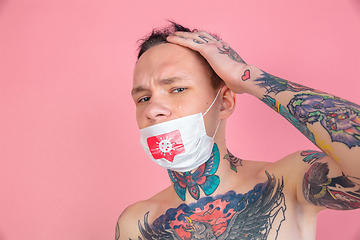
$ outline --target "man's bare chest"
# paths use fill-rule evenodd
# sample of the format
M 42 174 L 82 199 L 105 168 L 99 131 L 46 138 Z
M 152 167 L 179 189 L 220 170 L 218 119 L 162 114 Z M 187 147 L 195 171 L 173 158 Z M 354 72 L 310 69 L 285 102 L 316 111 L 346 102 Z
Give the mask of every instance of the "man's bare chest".
M 267 176 L 267 181 L 257 184 L 249 191 L 245 193 L 237 193 L 234 191 L 229 191 L 224 194 L 200 198 L 197 202 L 189 204 L 182 204 L 176 208 L 170 208 L 163 214 L 151 222 L 148 221 L 149 211 L 145 214 L 143 219 L 139 221 L 139 230 L 141 234 L 140 239 L 245 239 L 277 239 L 280 228 L 285 219 L 287 207 L 283 191 L 284 187 L 284 183 L 282 179 L 277 179 L 266 172 Z

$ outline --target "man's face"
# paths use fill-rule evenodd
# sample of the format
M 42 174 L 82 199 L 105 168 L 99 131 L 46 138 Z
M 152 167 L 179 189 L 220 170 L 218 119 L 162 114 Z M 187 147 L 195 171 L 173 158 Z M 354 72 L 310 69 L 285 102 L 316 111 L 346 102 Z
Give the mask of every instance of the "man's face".
M 217 91 L 211 85 L 210 74 L 203 60 L 197 53 L 187 48 L 173 44 L 168 43 L 149 48 L 140 58 L 137 63 L 134 71 L 132 96 L 136 106 L 136 117 L 138 125 L 140 129 L 163 122 L 194 114 L 199 113 L 204 113 L 214 100 Z M 215 104 L 204 117 L 206 128 L 215 129 L 218 122 L 216 115 L 216 111 L 217 105 Z

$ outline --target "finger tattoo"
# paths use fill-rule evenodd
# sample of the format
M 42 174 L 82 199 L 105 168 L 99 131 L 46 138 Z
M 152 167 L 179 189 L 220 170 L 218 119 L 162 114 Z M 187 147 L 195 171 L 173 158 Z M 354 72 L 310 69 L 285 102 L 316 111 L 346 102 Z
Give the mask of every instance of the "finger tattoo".
M 194 42 L 198 44 L 203 44 L 205 42 L 198 41 L 200 40 L 193 39 Z
M 207 37 L 201 35 L 197 36 L 207 43 L 209 42 Z

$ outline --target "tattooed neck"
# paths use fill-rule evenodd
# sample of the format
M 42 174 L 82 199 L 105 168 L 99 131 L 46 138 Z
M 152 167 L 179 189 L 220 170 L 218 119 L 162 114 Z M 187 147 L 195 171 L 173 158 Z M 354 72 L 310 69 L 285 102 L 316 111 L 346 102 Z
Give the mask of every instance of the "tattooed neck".
M 196 170 L 182 173 L 168 170 L 169 177 L 174 184 L 174 189 L 178 196 L 185 202 L 186 190 L 187 189 L 191 197 L 198 200 L 200 196 L 200 188 L 207 197 L 214 192 L 217 188 L 220 182 L 220 178 L 215 174 L 218 169 L 220 161 L 220 157 L 219 150 L 215 143 L 213 147 L 212 153 L 208 161 L 203 164 Z

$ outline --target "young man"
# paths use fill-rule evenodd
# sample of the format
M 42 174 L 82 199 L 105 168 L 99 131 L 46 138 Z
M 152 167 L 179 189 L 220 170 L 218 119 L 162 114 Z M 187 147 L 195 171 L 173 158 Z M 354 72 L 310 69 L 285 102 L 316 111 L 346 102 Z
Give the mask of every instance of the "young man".
M 156 31 L 142 43 L 134 73 L 132 94 L 136 107 L 136 116 L 141 135 L 141 142 L 150 159 L 167 169 L 172 185 L 149 199 L 129 206 L 120 216 L 116 229 L 116 239 L 303 239 L 314 239 L 317 214 L 324 209 L 348 210 L 360 208 L 360 105 L 271 75 L 251 65 L 247 65 L 228 44 L 205 32 L 192 31 L 174 23 L 172 28 Z M 225 145 L 225 130 L 226 120 L 234 110 L 237 94 L 249 93 L 258 98 L 289 121 L 322 151 L 303 150 L 292 154 L 273 163 L 242 160 L 232 155 Z

